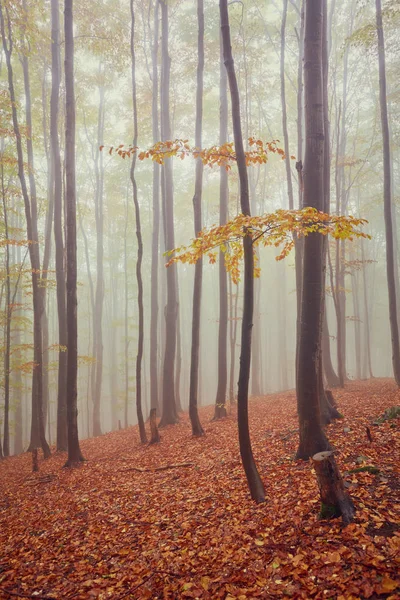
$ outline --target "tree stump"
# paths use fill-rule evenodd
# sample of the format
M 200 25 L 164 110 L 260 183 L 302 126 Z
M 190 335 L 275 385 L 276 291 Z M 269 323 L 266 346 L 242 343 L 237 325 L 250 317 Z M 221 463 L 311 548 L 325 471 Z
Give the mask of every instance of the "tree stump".
M 355 513 L 355 509 L 352 500 L 345 490 L 342 477 L 341 476 L 332 451 L 326 451 L 315 454 L 312 458 L 320 492 L 321 502 L 320 519 L 342 516 L 343 523 L 346 525 L 352 521 Z

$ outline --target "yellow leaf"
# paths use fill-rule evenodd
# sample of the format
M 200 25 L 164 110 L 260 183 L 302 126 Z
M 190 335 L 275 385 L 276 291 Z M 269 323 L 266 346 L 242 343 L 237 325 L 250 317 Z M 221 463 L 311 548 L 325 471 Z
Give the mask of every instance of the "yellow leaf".
M 204 577 L 201 577 L 201 586 L 207 591 L 208 591 L 210 580 L 210 578 L 206 576 L 202 576 Z

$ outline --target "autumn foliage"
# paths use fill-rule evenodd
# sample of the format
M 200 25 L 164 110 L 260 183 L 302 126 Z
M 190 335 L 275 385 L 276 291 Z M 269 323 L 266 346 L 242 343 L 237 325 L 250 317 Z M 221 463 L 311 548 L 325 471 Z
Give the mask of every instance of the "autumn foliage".
M 400 404 L 399 392 L 392 381 L 375 379 L 369 382 L 355 382 L 335 393 L 344 419 L 329 425 L 329 437 L 337 451 L 338 463 L 357 510 L 354 522 L 344 529 L 340 519 L 320 521 L 316 478 L 307 463 L 293 461 L 299 434 L 294 392 L 253 399 L 250 403 L 250 423 L 255 454 L 267 491 L 267 503 L 258 506 L 250 502 L 239 455 L 234 413 L 223 421 L 210 422 L 213 407 L 199 409 L 202 422 L 207 424 L 205 438 L 192 438 L 187 414 L 176 427 L 163 429 L 161 445 L 144 447 L 140 444 L 137 426 L 82 442 L 82 450 L 89 461 L 76 470 L 61 470 L 65 456 L 54 455 L 48 460 L 39 462 L 40 472 L 31 474 L 31 457 L 27 454 L 0 462 L 0 598 L 9 599 L 8 590 L 20 596 L 84 600 L 92 598 L 119 600 L 200 598 L 204 599 L 289 598 L 351 600 L 399 597 L 398 564 L 400 545 L 399 512 L 396 500 L 399 483 L 399 434 L 396 418 L 374 425 L 389 407 Z M 368 441 L 366 426 L 370 429 L 373 442 Z M 374 473 L 364 467 L 375 467 Z
M 193 264 L 204 255 L 208 256 L 210 262 L 215 263 L 217 256 L 216 248 L 224 253 L 226 269 L 230 274 L 234 283 L 238 282 L 240 275 L 239 265 L 243 255 L 243 247 L 242 240 L 245 235 L 251 235 L 254 249 L 259 245 L 280 247 L 280 252 L 276 259 L 284 259 L 294 247 L 295 239 L 304 236 L 317 232 L 323 235 L 329 235 L 336 239 L 351 239 L 355 237 L 370 237 L 358 229 L 367 220 L 348 216 L 339 216 L 327 214 L 310 207 L 298 210 L 279 210 L 259 216 L 248 216 L 240 214 L 224 225 L 202 230 L 189 246 L 177 248 L 166 254 L 170 256 L 168 265 L 174 262 L 179 262 Z M 260 270 L 255 260 L 255 276 L 259 275 Z

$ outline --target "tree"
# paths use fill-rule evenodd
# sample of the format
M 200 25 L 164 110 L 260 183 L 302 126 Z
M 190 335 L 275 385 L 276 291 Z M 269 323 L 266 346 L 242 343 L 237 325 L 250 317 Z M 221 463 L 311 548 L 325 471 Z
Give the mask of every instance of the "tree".
M 66 451 L 68 446 L 67 439 L 66 389 L 67 385 L 67 355 L 66 350 L 68 341 L 67 336 L 66 305 L 66 290 L 64 256 L 63 225 L 62 180 L 60 145 L 58 131 L 59 101 L 61 74 L 60 45 L 59 0 L 51 0 L 51 28 L 52 84 L 50 104 L 50 140 L 52 157 L 54 206 L 54 228 L 57 298 L 58 324 L 58 340 L 59 344 L 58 369 L 57 414 L 57 451 Z
M 105 113 L 105 94 L 104 83 L 101 79 L 105 72 L 100 59 L 99 70 L 99 99 L 97 129 L 97 144 L 94 150 L 95 184 L 94 199 L 96 231 L 96 283 L 93 316 L 93 344 L 95 361 L 92 372 L 93 430 L 93 436 L 102 435 L 101 420 L 101 403 L 103 368 L 103 328 L 104 274 L 104 179 L 103 154 L 98 150 L 103 144 Z
M 64 0 L 65 66 L 65 159 L 66 181 L 66 214 L 67 236 L 66 244 L 67 260 L 67 281 L 66 285 L 67 297 L 67 304 L 66 308 L 68 337 L 67 360 L 67 416 L 68 438 L 68 457 L 65 467 L 71 467 L 84 460 L 80 449 L 78 431 L 77 388 L 78 360 L 77 299 L 77 259 L 76 236 L 75 139 L 75 104 L 74 81 L 74 48 L 73 25 L 73 0 Z
M 177 288 L 177 275 L 175 264 L 172 269 L 167 270 L 167 303 L 165 309 L 165 348 L 163 370 L 163 404 L 160 425 L 174 424 L 178 421 L 174 373 L 177 341 L 177 317 L 178 311 Z M 168 4 L 162 0 L 159 0 L 161 8 L 162 24 L 162 32 L 161 81 L 161 135 L 163 141 L 171 140 L 170 107 L 170 60 L 168 48 Z M 166 158 L 162 171 L 162 184 L 165 250 L 172 250 L 175 246 L 174 221 L 172 163 L 170 158 Z
M 392 361 L 394 377 L 397 385 L 400 387 L 400 349 L 399 328 L 397 310 L 396 287 L 395 251 L 393 231 L 392 214 L 391 167 L 389 129 L 387 105 L 385 45 L 382 15 L 381 0 L 376 0 L 376 24 L 378 40 L 379 89 L 380 108 L 383 145 L 384 205 L 385 236 L 386 242 L 386 269 L 389 303 L 389 316 L 392 346 Z
M 141 228 L 140 211 L 137 186 L 135 175 L 135 170 L 137 155 L 135 152 L 132 159 L 130 175 L 133 189 L 133 197 L 135 210 L 136 226 L 136 233 L 138 246 L 138 250 L 136 266 L 136 273 L 138 289 L 138 315 L 139 319 L 138 346 L 136 362 L 136 402 L 137 416 L 141 443 L 147 443 L 147 438 L 144 423 L 142 409 L 142 366 L 144 335 L 143 283 L 142 276 L 143 245 Z M 136 71 L 135 50 L 134 46 L 135 38 L 135 20 L 134 1 L 130 0 L 131 22 L 131 61 L 133 112 L 133 121 L 134 125 L 133 146 L 137 147 L 138 137 L 137 93 L 136 90 Z
M 248 415 L 248 397 L 251 357 L 251 341 L 254 295 L 254 282 L 253 278 L 254 266 L 253 243 L 250 235 L 244 235 L 243 240 L 244 280 L 244 293 L 242 323 L 240 364 L 238 388 L 238 423 L 240 452 L 252 499 L 258 503 L 265 501 L 265 494 L 264 487 L 256 466 L 252 452 L 249 430 Z M 241 127 L 239 92 L 237 82 L 231 45 L 228 6 L 227 0 L 220 0 L 220 14 L 224 61 L 227 72 L 230 88 L 232 111 L 232 120 L 240 186 L 240 204 L 243 215 L 250 216 L 250 207 L 247 169 Z
M 151 443 L 158 443 L 160 438 L 157 426 L 156 416 L 159 405 L 158 370 L 158 315 L 159 311 L 158 292 L 159 248 L 160 216 L 160 165 L 154 160 L 153 166 L 152 196 L 153 200 L 152 243 L 151 270 L 151 304 L 150 327 L 150 413 L 151 435 Z M 152 54 L 152 127 L 153 145 L 159 140 L 158 105 L 158 43 L 159 21 L 159 1 L 155 0 L 154 7 L 154 24 Z
M 36 198 L 31 189 L 31 197 L 29 197 L 25 174 L 25 169 L 22 145 L 22 140 L 17 111 L 17 106 L 11 57 L 13 49 L 13 44 L 10 15 L 7 7 L 2 8 L 4 3 L 0 3 L 0 24 L 3 48 L 6 58 L 9 92 L 12 109 L 12 119 L 17 151 L 18 167 L 18 172 L 24 204 L 28 240 L 30 240 L 29 251 L 31 266 L 34 327 L 33 325 L 34 365 L 32 380 L 32 409 L 31 448 L 36 448 L 39 443 L 42 448 L 45 458 L 50 457 L 50 449 L 45 437 L 42 400 L 43 396 L 43 345 L 42 334 L 43 294 L 40 285 L 40 264 Z
M 189 412 L 193 435 L 200 436 L 204 434 L 199 418 L 197 409 L 198 397 L 198 387 L 200 340 L 200 320 L 202 285 L 202 258 L 195 264 L 192 313 L 192 331 L 189 399 Z M 196 121 L 195 144 L 198 149 L 202 147 L 203 89 L 204 57 L 204 0 L 197 0 L 198 33 L 198 56 L 196 102 Z M 200 157 L 196 161 L 195 190 L 193 200 L 195 236 L 202 230 L 202 193 L 203 163 Z
M 318 232 L 309 234 L 304 240 L 302 296 L 301 317 L 296 385 L 300 433 L 300 439 L 296 457 L 306 460 L 316 453 L 329 449 L 329 443 L 321 426 L 320 397 L 320 380 L 319 376 L 321 344 L 323 277 L 323 238 Z M 310 206 L 322 212 L 324 206 L 324 120 L 323 97 L 322 60 L 323 11 L 322 3 L 318 0 L 306 0 L 305 5 L 304 72 L 305 107 L 305 153 L 303 178 L 304 184 L 304 206 Z
M 228 302 L 227 277 L 224 265 L 222 260 L 220 260 L 219 269 L 219 316 L 218 339 L 218 378 L 215 404 L 214 419 L 219 419 L 227 416 L 226 405 L 227 377 L 227 339 L 228 317 Z M 227 89 L 228 83 L 226 70 L 224 65 L 222 36 L 220 33 L 220 74 L 219 83 L 220 87 L 219 91 L 220 103 L 219 128 L 219 142 L 220 146 L 226 143 L 228 138 L 228 104 Z M 228 175 L 225 165 L 220 165 L 220 172 L 219 205 L 219 221 L 220 225 L 224 225 L 228 219 Z

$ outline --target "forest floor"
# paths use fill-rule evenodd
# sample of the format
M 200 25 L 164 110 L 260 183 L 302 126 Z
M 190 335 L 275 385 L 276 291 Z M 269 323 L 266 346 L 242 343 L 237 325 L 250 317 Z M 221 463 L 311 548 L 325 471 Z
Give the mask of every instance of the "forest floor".
M 334 393 L 344 418 L 328 427 L 328 436 L 337 450 L 338 463 L 357 510 L 354 522 L 344 529 L 340 520 L 320 521 L 317 482 L 310 464 L 293 460 L 298 439 L 295 394 L 291 392 L 255 398 L 250 401 L 251 433 L 256 460 L 266 487 L 267 502 L 259 506 L 251 502 L 240 462 L 234 414 L 219 422 L 211 422 L 213 407 L 201 408 L 200 414 L 207 436 L 193 439 L 186 413 L 178 425 L 163 429 L 160 445 L 140 446 L 136 426 L 80 443 L 87 462 L 73 470 L 61 469 L 66 455 L 54 454 L 46 461 L 40 461 L 40 472 L 31 473 L 31 455 L 8 458 L 0 463 L 0 598 L 104 599 L 191 598 L 211 599 L 284 598 L 353 599 L 400 598 L 399 561 L 400 556 L 399 495 L 400 436 L 398 419 L 372 425 L 389 407 L 400 404 L 400 393 L 392 381 L 380 379 L 365 382 L 352 382 Z M 348 471 L 364 466 L 376 466 L 379 473 Z M 373 442 L 367 440 L 366 426 L 370 426 Z M 154 470 L 169 465 L 176 466 L 163 470 Z

